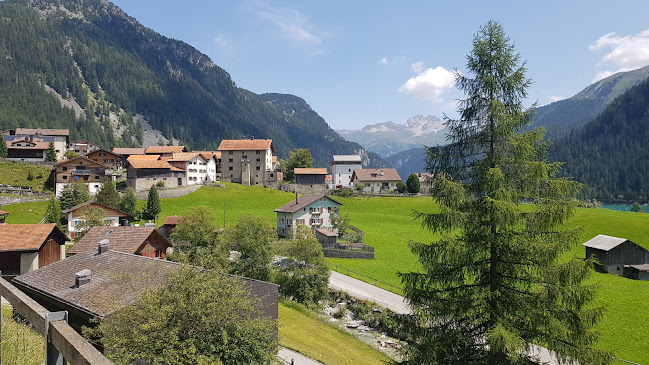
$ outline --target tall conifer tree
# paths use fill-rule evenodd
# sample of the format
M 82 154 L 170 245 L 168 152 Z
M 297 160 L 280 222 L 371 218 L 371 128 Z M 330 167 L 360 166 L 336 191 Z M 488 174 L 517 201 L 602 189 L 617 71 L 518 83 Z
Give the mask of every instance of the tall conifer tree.
M 403 351 L 408 364 L 527 364 L 540 362 L 529 355 L 533 343 L 554 350 L 560 360 L 573 359 L 582 364 L 605 364 L 610 362 L 611 354 L 591 349 L 598 335 L 590 328 L 602 316 L 602 309 L 588 305 L 594 296 L 593 289 L 583 284 L 592 269 L 592 261 L 574 258 L 560 263 L 559 258 L 578 242 L 578 230 L 562 230 L 562 223 L 572 215 L 575 205 L 569 198 L 580 186 L 577 182 L 555 177 L 561 163 L 548 163 L 544 158 L 547 145 L 542 142 L 543 129 L 519 133 L 520 129 L 530 123 L 531 111 L 522 105 L 531 81 L 512 44 L 498 23 L 488 22 L 474 37 L 473 50 L 467 57 L 467 77 L 456 73 L 456 84 L 467 96 L 459 104 L 459 120 L 446 119 L 451 144 L 428 149 L 427 165 L 436 177 L 432 194 L 439 205 L 439 213 L 418 213 L 424 228 L 443 235 L 439 241 L 428 244 L 412 242 L 411 249 L 422 264 L 422 271 L 400 274 L 405 287 L 404 291 L 413 309 L 413 315 L 404 320 L 404 328 L 412 337 Z
M 3 138 L 0 138 L 0 159 L 3 159 L 8 157 L 8 148 L 6 143 Z

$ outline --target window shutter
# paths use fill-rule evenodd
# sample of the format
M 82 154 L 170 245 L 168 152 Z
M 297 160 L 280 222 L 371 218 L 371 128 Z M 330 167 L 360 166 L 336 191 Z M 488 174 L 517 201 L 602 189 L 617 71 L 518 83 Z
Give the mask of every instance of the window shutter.
M 323 218 L 320 219 L 320 223 L 322 226 L 323 222 Z

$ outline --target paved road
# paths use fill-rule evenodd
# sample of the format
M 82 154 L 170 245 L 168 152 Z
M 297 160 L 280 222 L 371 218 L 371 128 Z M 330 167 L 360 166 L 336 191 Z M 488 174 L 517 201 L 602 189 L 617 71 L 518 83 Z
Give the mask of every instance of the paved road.
M 373 302 L 398 314 L 410 314 L 411 310 L 404 297 L 398 295 L 365 282 L 331 270 L 329 285 L 329 289 L 342 291 L 356 298 Z M 533 347 L 529 354 L 550 365 L 559 365 L 557 359 L 545 348 L 533 345 Z
M 277 356 L 281 359 L 287 364 L 300 365 L 323 365 L 323 364 L 292 350 L 286 348 L 280 347 Z

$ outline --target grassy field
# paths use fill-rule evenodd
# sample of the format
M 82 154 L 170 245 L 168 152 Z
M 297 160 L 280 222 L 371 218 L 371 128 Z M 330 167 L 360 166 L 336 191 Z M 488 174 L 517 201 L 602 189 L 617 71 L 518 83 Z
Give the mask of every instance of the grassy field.
M 17 162 L 0 160 L 0 184 L 19 186 L 28 186 L 37 191 L 42 191 L 45 182 L 50 174 L 51 168 L 47 166 L 40 166 L 28 163 L 23 163 Z M 32 180 L 28 180 L 28 176 L 30 171 L 32 172 L 33 178 Z
M 375 247 L 376 260 L 328 259 L 328 261 L 396 285 L 401 285 L 397 273 L 417 270 L 420 266 L 408 249 L 408 240 L 427 242 L 435 240 L 436 236 L 423 230 L 418 222 L 413 220 L 413 210 L 430 212 L 436 209 L 430 197 L 412 198 L 340 198 L 342 214 L 349 214 L 351 223 L 365 231 L 366 243 Z M 649 364 L 649 340 L 646 335 L 649 331 L 649 282 L 632 280 L 605 274 L 595 273 L 590 281 L 600 289 L 597 304 L 607 307 L 605 317 L 598 326 L 602 334 L 599 347 L 614 351 L 618 357 L 635 362 Z M 235 184 L 226 184 L 226 188 L 204 187 L 194 193 L 180 198 L 162 199 L 162 210 L 157 223 L 162 224 L 166 216 L 176 214 L 181 215 L 188 206 L 205 205 L 212 207 L 219 226 L 223 225 L 225 200 L 225 227 L 233 225 L 241 214 L 250 213 L 260 216 L 269 224 L 274 225 L 276 217 L 273 210 L 293 199 L 294 194 L 257 187 L 245 187 Z M 627 238 L 649 249 L 649 214 L 613 211 L 604 209 L 579 209 L 567 226 L 582 228 L 581 243 L 599 234 L 605 234 Z M 43 216 L 47 202 L 39 202 L 2 207 L 13 214 L 9 216 L 9 223 L 37 223 Z M 568 255 L 585 257 L 585 249 L 578 244 Z
M 328 365 L 346 364 L 363 365 L 374 365 L 391 361 L 388 357 L 377 350 L 355 338 L 350 334 L 333 327 L 300 306 L 289 303 L 279 305 L 279 342 L 281 346 L 297 351 L 311 358 Z
M 2 352 L 0 358 L 4 364 L 39 365 L 45 363 L 45 342 L 43 337 L 25 324 L 15 322 L 12 318 L 12 311 L 10 306 L 2 305 L 2 336 L 1 340 L 2 344 Z

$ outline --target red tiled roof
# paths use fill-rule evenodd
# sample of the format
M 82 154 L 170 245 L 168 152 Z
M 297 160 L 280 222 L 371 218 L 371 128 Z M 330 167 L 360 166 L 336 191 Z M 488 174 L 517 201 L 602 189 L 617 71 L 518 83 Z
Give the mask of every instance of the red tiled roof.
M 160 159 L 160 155 L 130 155 L 127 159 L 129 162 L 136 159 L 141 160 L 156 160 Z
M 164 225 L 176 225 L 178 224 L 178 220 L 180 217 L 181 216 L 174 215 L 172 216 L 168 216 L 165 220 Z
M 218 148 L 219 151 L 230 150 L 266 150 L 270 149 L 273 150 L 272 139 L 244 139 L 242 140 L 223 140 Z
M 327 169 L 325 168 L 294 168 L 294 174 L 299 175 L 307 174 L 310 175 L 326 175 L 327 173 Z
M 183 171 L 185 170 L 175 167 L 171 166 L 166 160 L 157 160 L 137 159 L 129 160 L 129 164 L 136 169 L 168 169 L 172 171 Z
M 43 129 L 39 128 L 35 129 L 23 128 L 17 128 L 15 133 L 21 135 L 19 134 L 24 134 L 31 135 L 38 134 L 46 136 L 69 136 L 69 129 Z
M 147 148 L 146 147 L 145 153 L 148 154 L 152 154 L 171 153 L 175 152 L 178 153 L 182 152 L 186 149 L 185 148 L 184 146 L 151 146 Z
M 183 152 L 179 153 L 173 153 L 172 157 L 167 161 L 179 162 L 183 162 L 190 161 L 200 154 L 199 153 L 191 152 Z
M 114 148 L 112 152 L 121 155 L 144 155 L 145 153 L 145 149 L 143 148 Z
M 45 241 L 51 236 L 59 238 L 63 242 L 68 239 L 55 224 L 16 224 L 0 225 L 0 251 L 38 251 Z
M 5 211 L 1 209 L 0 210 L 0 215 L 7 215 L 11 213 Z
M 388 168 L 384 169 L 355 169 L 352 175 L 352 181 L 356 180 L 361 181 L 401 181 L 401 178 L 396 170 L 392 168 Z

